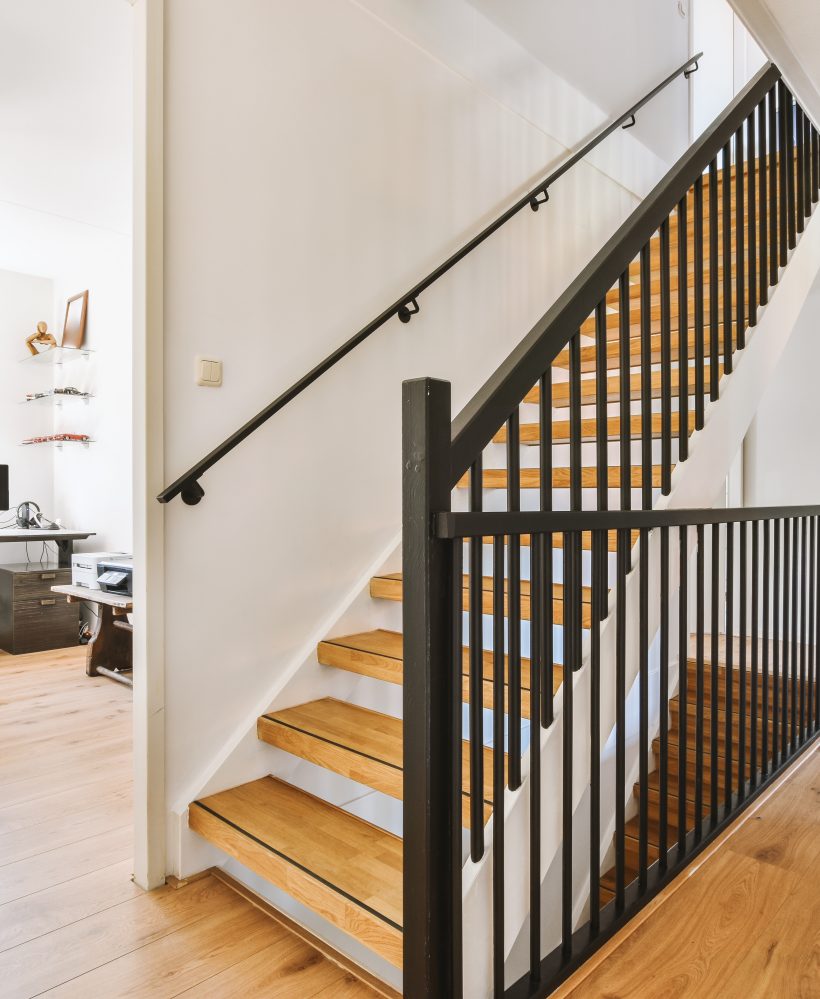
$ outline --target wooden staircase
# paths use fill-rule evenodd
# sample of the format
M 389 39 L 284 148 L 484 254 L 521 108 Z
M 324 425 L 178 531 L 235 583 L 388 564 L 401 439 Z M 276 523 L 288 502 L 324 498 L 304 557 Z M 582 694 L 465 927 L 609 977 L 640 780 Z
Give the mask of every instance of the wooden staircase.
M 402 962 L 402 842 L 398 836 L 276 777 L 270 776 L 194 801 L 188 813 L 191 829 L 395 966 Z M 266 744 L 395 799 L 403 798 L 402 722 L 393 716 L 323 696 L 315 701 L 265 713 L 258 721 L 258 737 Z M 316 649 L 319 664 L 391 685 L 403 683 L 402 635 L 395 631 L 375 630 L 326 638 Z M 632 407 L 626 438 L 639 437 L 641 422 L 640 266 L 637 260 L 630 269 L 630 309 L 627 321 L 631 330 L 629 388 Z M 655 407 L 662 390 L 660 325 L 661 319 L 660 243 L 657 234 L 652 242 L 649 293 L 652 309 L 650 400 Z M 717 272 L 719 377 L 723 375 L 723 249 L 710 261 L 707 244 L 704 266 L 704 384 L 710 382 L 710 274 Z M 563 351 L 553 363 L 552 443 L 560 453 L 569 443 L 568 351 Z M 541 488 L 539 469 L 525 466 L 527 448 L 541 443 L 540 429 L 527 406 L 538 405 L 541 396 L 537 385 L 526 395 L 520 430 L 521 455 L 520 486 L 525 490 Z M 670 702 L 669 761 L 669 840 L 676 836 L 679 721 L 676 698 Z M 687 265 L 689 330 L 686 339 L 689 386 L 695 385 L 694 270 L 690 246 Z M 581 346 L 581 399 L 590 408 L 596 401 L 596 348 Z M 606 396 L 608 403 L 620 402 L 621 380 L 619 345 L 613 340 L 606 346 Z M 392 573 L 373 577 L 369 595 L 376 601 L 402 601 L 402 574 Z M 658 853 L 658 772 L 653 770 L 648 787 L 651 849 Z M 556 510 L 565 506 L 570 483 L 569 467 L 553 467 L 552 486 Z M 627 883 L 637 875 L 637 816 L 627 826 Z M 488 494 L 509 487 L 507 468 L 484 468 L 482 485 Z M 677 232 L 671 226 L 671 309 L 678 316 Z M 489 820 L 493 809 L 491 749 L 485 749 L 484 820 Z M 607 330 L 616 334 L 620 326 L 618 288 L 607 294 Z M 484 652 L 484 709 L 493 711 L 492 654 Z M 530 662 L 522 660 L 522 716 L 530 716 Z M 463 822 L 469 824 L 469 753 L 463 753 Z M 678 336 L 673 333 L 671 383 L 675 394 L 681 377 Z M 581 470 L 582 488 L 593 489 L 599 485 L 593 456 Z M 583 441 L 594 441 L 598 423 L 589 409 L 580 423 Z M 483 615 L 493 612 L 492 579 L 485 576 L 481 593 Z M 563 622 L 563 587 L 557 583 L 552 594 L 555 625 Z M 615 886 L 613 870 L 601 879 L 601 903 L 611 901 Z M 621 440 L 621 418 L 607 415 L 607 436 L 612 443 Z M 621 466 L 612 464 L 607 471 L 607 488 L 621 488 Z M 521 616 L 527 622 L 531 616 L 529 585 L 522 583 Z M 639 489 L 643 481 L 642 465 L 631 465 L 630 488 Z M 694 779 L 687 786 L 687 819 L 694 823 Z M 591 590 L 584 591 L 582 625 L 589 629 Z M 469 701 L 467 648 L 463 651 L 463 700 Z M 650 418 L 653 437 L 661 436 L 661 415 L 654 408 Z M 704 178 L 704 227 L 709 227 L 708 177 Z M 654 491 L 661 486 L 661 465 L 654 464 L 650 475 Z M 690 732 L 687 774 L 694 768 L 694 732 Z M 555 664 L 553 694 L 562 687 L 562 666 Z M 594 315 L 582 325 L 582 335 L 595 335 Z M 695 432 L 695 413 L 684 415 L 687 434 Z M 672 413 L 673 448 L 679 431 L 679 413 Z M 726 666 L 716 662 L 722 691 L 727 681 Z M 496 446 L 507 443 L 505 427 L 493 438 Z M 486 455 L 503 459 L 503 448 L 491 446 Z M 724 756 L 723 718 L 716 752 Z M 735 224 L 734 176 L 732 180 L 731 221 Z M 688 224 L 693 226 L 693 196 L 690 190 Z M 468 610 L 471 594 L 465 584 L 463 609 Z M 703 748 L 709 761 L 709 732 Z M 614 551 L 614 534 L 610 535 L 609 550 Z M 560 534 L 552 542 L 560 549 Z

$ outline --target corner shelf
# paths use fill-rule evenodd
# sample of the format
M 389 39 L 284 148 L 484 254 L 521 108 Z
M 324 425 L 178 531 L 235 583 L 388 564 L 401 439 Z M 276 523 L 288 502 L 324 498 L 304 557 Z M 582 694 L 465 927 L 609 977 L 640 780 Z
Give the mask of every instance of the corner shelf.
M 91 357 L 94 351 L 88 348 L 55 347 L 36 354 L 21 358 L 19 363 L 38 366 L 60 366 L 80 359 L 87 360 Z
M 36 398 L 20 400 L 20 405 L 27 406 L 52 407 L 59 408 L 64 406 L 67 401 L 73 406 L 83 404 L 87 405 L 95 397 L 91 395 L 79 396 L 68 394 L 51 392 Z
M 92 439 L 83 441 L 67 440 L 50 440 L 26 442 L 21 442 L 19 447 L 38 448 L 46 448 L 61 449 L 65 447 L 74 448 L 88 448 L 89 445 L 96 442 Z

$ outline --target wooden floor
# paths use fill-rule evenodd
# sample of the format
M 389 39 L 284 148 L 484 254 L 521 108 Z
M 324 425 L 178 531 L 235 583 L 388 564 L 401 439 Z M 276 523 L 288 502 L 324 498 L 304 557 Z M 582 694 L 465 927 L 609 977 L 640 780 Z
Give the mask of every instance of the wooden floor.
M 20 657 L 0 655 L 0 998 L 25 999 L 32 997 L 134 997 L 204 999 L 256 999 L 358 999 L 378 994 L 213 876 L 208 876 L 178 889 L 169 886 L 148 894 L 131 882 L 131 690 L 107 679 L 84 676 L 84 649 Z
M 600 963 L 590 972 L 581 971 L 557 993 L 563 999 L 669 999 L 818 999 L 820 995 L 820 747 L 816 747 L 797 762 L 783 783 L 766 801 L 739 819 L 730 835 L 690 874 L 671 886 L 634 931 L 624 930 L 602 952 Z

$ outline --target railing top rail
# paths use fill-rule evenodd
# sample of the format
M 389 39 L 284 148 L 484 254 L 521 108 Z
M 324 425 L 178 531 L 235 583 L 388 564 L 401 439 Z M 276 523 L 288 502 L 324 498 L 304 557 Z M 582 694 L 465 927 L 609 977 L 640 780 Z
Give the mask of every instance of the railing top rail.
M 461 411 L 452 425 L 452 483 L 456 483 L 469 468 L 500 427 L 517 408 L 526 394 L 579 329 L 608 289 L 612 287 L 715 156 L 782 74 L 770 63 L 763 67 L 727 108 L 698 139 L 638 207 Z
M 387 308 L 281 394 L 277 398 L 161 492 L 156 499 L 164 504 L 181 494 L 186 504 L 195 505 L 203 497 L 204 491 L 198 481 L 201 476 L 364 341 L 396 315 L 405 324 L 419 311 L 418 299 L 421 294 L 528 205 L 534 212 L 549 199 L 549 188 L 619 127 L 630 128 L 637 112 L 681 75 L 688 76 L 697 69 L 704 52 L 699 52 L 686 61 L 619 117 L 597 133 L 566 160 L 424 278 L 402 295 Z
M 793 505 L 787 506 L 710 509 L 690 508 L 686 509 L 599 511 L 439 513 L 436 517 L 436 534 L 441 539 L 472 538 L 486 536 L 519 536 L 525 534 L 650 529 L 662 527 L 686 527 L 730 523 L 739 523 L 820 516 L 820 505 Z

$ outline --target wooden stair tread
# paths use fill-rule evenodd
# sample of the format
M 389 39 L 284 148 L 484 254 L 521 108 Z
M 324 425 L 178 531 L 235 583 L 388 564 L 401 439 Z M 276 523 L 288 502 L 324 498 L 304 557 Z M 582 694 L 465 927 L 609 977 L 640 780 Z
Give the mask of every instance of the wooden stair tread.
M 401 719 L 329 697 L 265 714 L 258 719 L 257 734 L 262 741 L 401 800 L 403 796 L 403 724 Z M 484 758 L 483 791 L 485 822 L 492 812 L 494 755 L 492 748 L 484 746 L 483 751 Z M 469 825 L 470 768 L 469 743 L 464 742 L 462 756 L 463 767 L 462 780 L 465 825 Z
M 508 473 L 506 468 L 494 469 L 484 468 L 482 478 L 483 489 L 508 489 Z M 540 489 L 541 481 L 540 468 L 522 468 L 520 472 L 520 489 Z M 552 482 L 553 489 L 570 489 L 570 469 L 565 467 L 553 467 Z M 597 466 L 587 465 L 581 468 L 581 488 L 596 488 L 598 483 Z M 607 484 L 609 488 L 619 488 L 621 484 L 621 470 L 619 465 L 609 465 L 607 472 Z M 641 465 L 632 465 L 631 469 L 630 482 L 632 488 L 641 488 L 643 481 L 643 470 Z M 653 487 L 660 488 L 662 484 L 662 465 L 653 465 L 651 479 Z M 457 484 L 457 488 L 467 488 L 469 484 L 469 472 Z
M 609 552 L 617 552 L 617 531 L 609 531 L 607 546 Z M 591 532 L 586 531 L 582 533 L 582 546 L 583 550 L 591 550 L 592 544 L 592 537 Z M 554 532 L 552 538 L 552 548 L 563 548 L 563 534 L 559 532 Z M 531 546 L 531 537 L 528 533 L 520 536 L 520 545 L 525 548 Z M 640 532 L 634 529 L 631 533 L 631 539 L 630 544 L 633 545 L 637 542 Z M 491 545 L 494 541 L 493 536 L 485 536 L 483 539 L 484 544 Z
M 403 658 L 402 635 L 397 632 L 377 630 L 326 640 L 320 643 L 317 650 L 318 661 L 323 665 L 346 670 L 357 674 L 398 684 L 403 680 Z M 492 681 L 494 673 L 493 654 L 491 650 L 484 650 L 482 660 L 484 706 L 491 710 L 493 706 L 493 686 Z M 522 696 L 522 717 L 529 718 L 530 660 L 522 657 L 521 664 Z M 464 648 L 462 654 L 462 674 L 464 678 L 462 694 L 464 702 L 469 702 L 469 650 Z M 553 664 L 553 694 L 559 689 L 563 679 L 563 667 L 559 664 Z M 508 660 L 505 655 L 505 676 L 508 675 Z M 509 704 L 509 692 L 505 695 Z
M 371 577 L 370 594 L 374 599 L 383 599 L 400 602 L 403 598 L 403 582 L 401 572 Z M 494 594 L 491 577 L 482 577 L 482 613 L 488 615 L 493 613 Z M 556 583 L 553 587 L 553 619 L 555 625 L 563 624 L 563 585 Z M 531 615 L 530 586 L 529 580 L 521 580 L 521 597 L 520 604 L 522 620 L 529 620 Z M 591 627 L 591 587 L 583 586 L 582 591 L 582 627 L 587 628 Z M 470 595 L 467 576 L 465 574 L 462 596 L 463 610 L 470 610 Z M 505 602 L 504 613 L 507 617 L 507 582 L 505 579 Z
M 521 423 L 519 434 L 521 444 L 541 445 L 540 425 L 536 423 Z M 552 444 L 570 443 L 570 425 L 568 420 L 552 421 Z M 581 420 L 581 438 L 583 442 L 593 442 L 597 440 L 597 420 L 593 418 L 586 418 Z M 619 442 L 621 422 L 618 416 L 607 417 L 607 440 Z M 641 438 L 641 414 L 633 414 L 630 419 L 630 438 L 635 439 Z M 662 418 L 660 413 L 651 413 L 652 437 L 660 438 L 662 431 Z M 506 423 L 493 438 L 493 443 L 506 443 L 507 439 Z M 672 412 L 671 417 L 672 434 L 677 436 L 679 429 L 679 418 L 677 412 Z M 690 433 L 695 431 L 695 413 L 690 411 L 688 420 Z
M 214 844 L 400 967 L 402 942 L 402 839 L 274 777 L 266 777 L 195 801 L 189 811 L 189 826 Z
M 597 370 L 597 349 L 594 343 L 582 345 L 579 352 L 580 369 L 583 374 L 591 374 Z M 629 368 L 637 368 L 641 363 L 641 339 L 639 327 L 634 324 L 629 329 L 634 334 L 629 337 Z M 605 352 L 607 369 L 620 369 L 620 341 L 615 337 L 607 337 Z M 690 317 L 688 334 L 685 339 L 687 346 L 687 357 L 689 362 L 693 362 L 695 358 L 696 335 L 694 329 L 694 318 Z M 651 361 L 653 365 L 660 364 L 662 347 L 660 332 L 652 332 L 651 337 Z M 679 364 L 680 339 L 677 330 L 673 329 L 669 336 L 673 368 Z M 703 327 L 704 357 L 708 359 L 711 340 L 711 330 L 707 315 Z M 569 349 L 565 349 L 554 359 L 553 366 L 565 370 L 569 369 Z M 723 350 L 723 324 L 722 320 L 717 325 L 721 354 Z
M 555 382 L 552 387 L 552 408 L 567 408 L 570 404 L 570 381 Z M 596 378 L 585 375 L 580 381 L 580 396 L 582 405 L 593 405 L 596 401 Z M 606 398 L 608 402 L 616 402 L 620 400 L 620 374 L 608 376 L 606 380 Z M 629 379 L 630 397 L 632 401 L 641 401 L 641 372 L 631 372 Z M 650 374 L 650 397 L 660 398 L 662 390 L 662 372 L 654 369 Z M 680 382 L 678 367 L 674 367 L 670 373 L 671 390 L 673 397 L 678 393 Z M 537 404 L 540 400 L 540 389 L 537 384 L 524 397 L 524 403 Z M 708 386 L 710 375 L 710 365 L 707 360 L 703 365 L 704 384 Z M 694 389 L 695 371 L 691 366 L 688 370 L 688 382 Z M 718 367 L 719 377 L 723 375 L 723 362 Z

